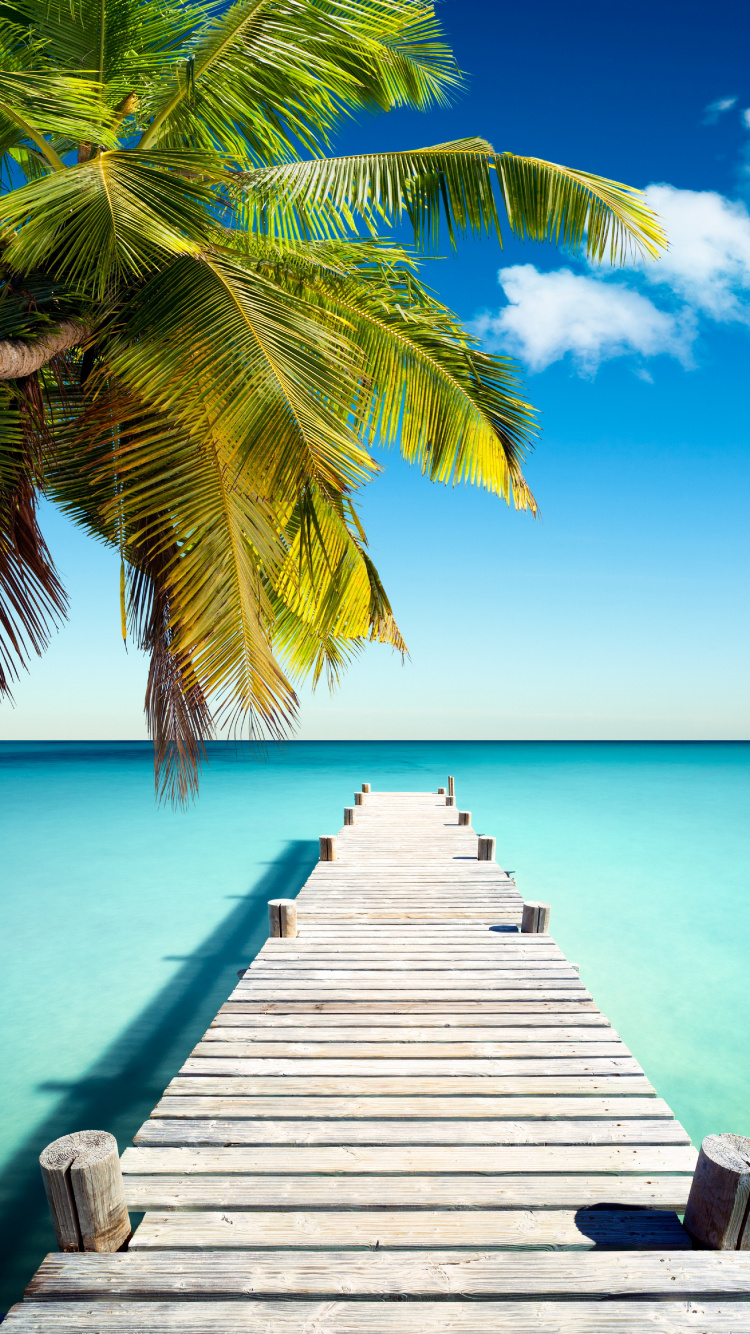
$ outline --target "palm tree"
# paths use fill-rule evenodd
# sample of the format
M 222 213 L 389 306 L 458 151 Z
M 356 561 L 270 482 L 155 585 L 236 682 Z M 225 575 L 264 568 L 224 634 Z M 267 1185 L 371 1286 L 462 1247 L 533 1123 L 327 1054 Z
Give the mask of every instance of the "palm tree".
M 638 192 L 591 174 L 501 152 L 476 138 L 406 152 L 327 157 L 338 121 L 356 111 L 440 105 L 461 80 L 428 0 L 234 0 L 15 0 L 0 19 L 0 135 L 4 177 L 0 348 L 0 692 L 7 692 L 30 650 L 41 652 L 67 603 L 37 522 L 36 499 L 43 492 L 95 538 L 120 552 L 122 629 L 151 654 L 146 703 L 159 790 L 180 801 L 195 790 L 203 740 L 219 725 L 279 737 L 296 714 L 293 680 L 326 672 L 331 682 L 368 640 L 406 649 L 368 550 L 354 500 L 378 467 L 370 449 L 397 441 L 404 456 L 433 481 L 475 482 L 520 508 L 536 508 L 521 471 L 535 424 L 509 361 L 486 354 L 420 280 L 415 255 L 446 232 L 451 244 L 468 235 L 499 235 L 501 213 L 515 236 L 556 241 L 617 262 L 631 249 L 655 256 L 665 239 Z M 397 245 L 385 229 L 403 219 L 413 228 L 414 246 Z

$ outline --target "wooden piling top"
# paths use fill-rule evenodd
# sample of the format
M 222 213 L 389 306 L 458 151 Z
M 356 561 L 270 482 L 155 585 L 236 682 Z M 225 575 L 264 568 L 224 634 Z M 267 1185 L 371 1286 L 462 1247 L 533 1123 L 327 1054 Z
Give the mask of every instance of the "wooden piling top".
M 750 1334 L 750 1252 L 694 1251 L 676 1215 L 684 1211 L 697 1155 L 685 1133 L 550 934 L 520 933 L 523 903 L 515 883 L 494 860 L 477 860 L 477 834 L 441 794 L 371 792 L 336 837 L 337 859 L 318 863 L 296 900 L 298 935 L 268 939 L 121 1159 L 129 1209 L 144 1214 L 126 1252 L 49 1255 L 5 1321 L 8 1334 L 391 1334 L 746 1334 Z

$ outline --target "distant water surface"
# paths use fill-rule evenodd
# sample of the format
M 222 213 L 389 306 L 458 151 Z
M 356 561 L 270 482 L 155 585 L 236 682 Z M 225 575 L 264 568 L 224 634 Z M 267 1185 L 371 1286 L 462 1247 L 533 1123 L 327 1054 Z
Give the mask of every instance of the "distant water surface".
M 44 1143 L 75 1128 L 106 1128 L 128 1142 L 266 934 L 266 899 L 296 892 L 315 863 L 318 834 L 335 831 L 362 780 L 392 791 L 434 789 L 453 773 L 460 807 L 471 809 L 476 830 L 497 835 L 499 862 L 516 873 L 524 897 L 551 901 L 553 931 L 603 1008 L 696 1141 L 712 1130 L 750 1134 L 750 1060 L 747 1053 L 750 959 L 750 743 L 300 742 L 270 747 L 260 763 L 242 749 L 213 745 L 198 803 L 184 814 L 154 807 L 150 747 L 137 743 L 8 743 L 0 743 L 3 938 L 0 1052 L 4 1094 L 0 1136 L 3 1187 L 0 1250 L 6 1269 L 0 1312 L 16 1299 L 45 1250 L 54 1248 L 35 1159 Z

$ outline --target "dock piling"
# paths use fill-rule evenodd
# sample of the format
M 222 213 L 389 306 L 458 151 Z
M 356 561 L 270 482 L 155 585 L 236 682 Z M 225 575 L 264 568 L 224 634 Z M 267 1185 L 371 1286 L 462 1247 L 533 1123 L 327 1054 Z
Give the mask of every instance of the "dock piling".
M 269 936 L 275 938 L 295 938 L 297 934 L 297 906 L 295 900 L 280 898 L 268 901 L 269 919 Z
M 355 824 L 355 807 L 346 807 L 344 810 L 344 826 L 350 826 Z
M 451 794 L 447 794 L 445 800 L 446 806 L 451 807 L 455 807 L 455 796 Z
M 493 861 L 495 858 L 495 851 L 496 841 L 494 836 L 487 836 L 479 835 L 478 840 L 477 861 Z
M 550 904 L 538 902 L 525 902 L 523 906 L 521 929 L 522 933 L 537 933 L 548 934 L 551 910 Z
M 448 776 L 448 795 L 455 796 L 454 776 Z
M 734 1134 L 710 1134 L 702 1142 L 684 1217 L 684 1226 L 698 1249 L 750 1251 L 750 1138 Z
M 91 1251 L 98 1252 L 114 1252 L 124 1248 L 131 1235 L 131 1230 L 117 1144 L 113 1135 L 105 1131 L 87 1130 L 66 1135 L 50 1143 L 40 1155 L 40 1167 L 60 1251 L 67 1252 Z
M 458 811 L 458 826 L 471 826 L 471 812 L 467 811 Z
M 362 784 L 362 793 L 369 793 L 371 790 L 371 786 L 369 782 Z
M 319 859 L 322 861 L 333 861 L 337 860 L 337 845 L 335 836 L 319 836 Z
M 446 791 L 445 787 L 439 787 L 437 790 L 437 795 L 446 795 Z

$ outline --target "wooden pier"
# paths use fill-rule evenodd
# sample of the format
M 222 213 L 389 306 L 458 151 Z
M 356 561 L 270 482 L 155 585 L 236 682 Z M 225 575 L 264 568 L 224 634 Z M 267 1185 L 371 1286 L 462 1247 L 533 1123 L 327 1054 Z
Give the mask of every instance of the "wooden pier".
M 320 861 L 296 900 L 298 936 L 268 940 L 121 1159 L 128 1208 L 145 1215 L 124 1252 L 50 1254 L 5 1322 L 11 1334 L 436 1334 L 750 1334 L 750 1251 L 695 1250 L 681 1224 L 697 1156 L 686 1135 L 549 933 L 519 933 L 523 905 L 514 881 L 492 860 L 477 860 L 477 835 L 442 794 L 368 792 L 336 838 L 336 860 Z

